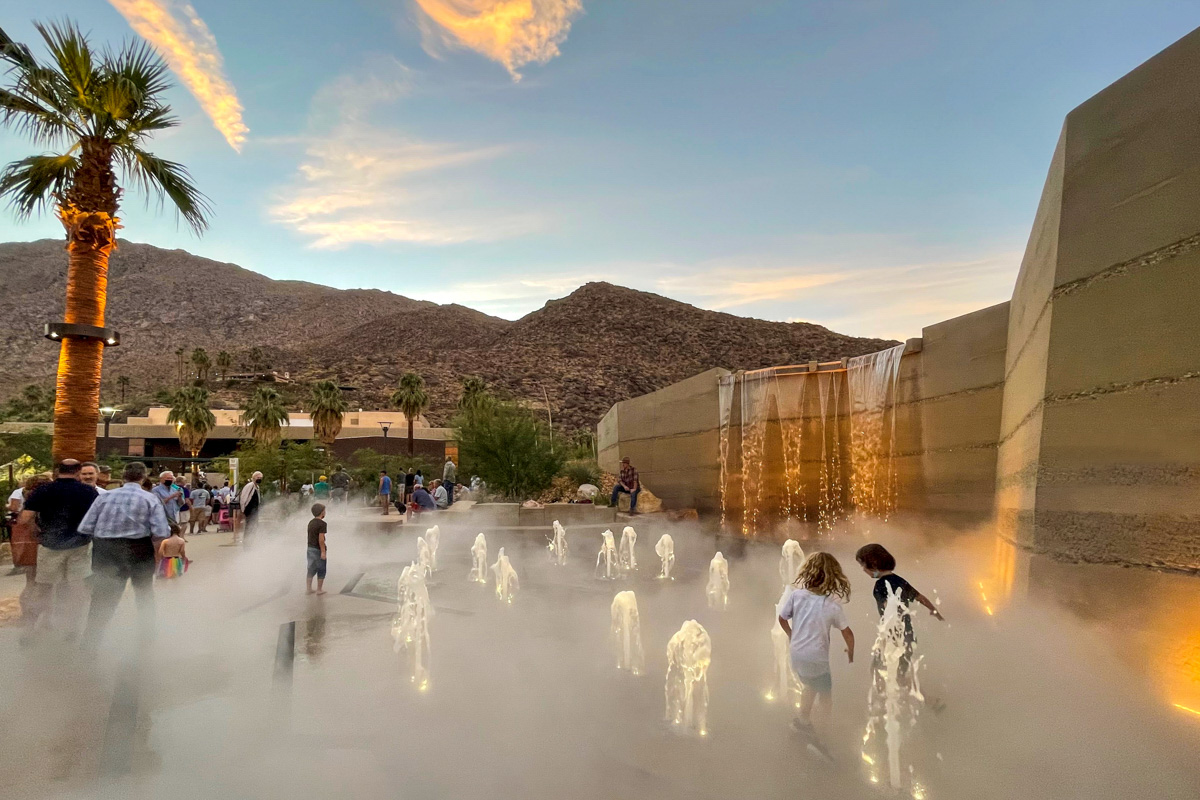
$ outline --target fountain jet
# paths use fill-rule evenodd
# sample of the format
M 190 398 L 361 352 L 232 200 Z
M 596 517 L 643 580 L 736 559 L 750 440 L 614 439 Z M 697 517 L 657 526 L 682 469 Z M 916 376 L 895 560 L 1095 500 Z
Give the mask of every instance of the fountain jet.
M 565 528 L 560 524 L 558 520 L 553 520 L 553 535 L 548 544 L 548 549 L 555 563 L 560 566 L 566 565 L 568 547 Z
M 503 602 L 512 604 L 514 594 L 520 586 L 517 576 L 503 547 L 499 549 L 497 562 L 491 567 L 496 583 L 496 596 Z
M 418 536 L 417 543 L 418 558 L 416 564 L 421 573 L 423 578 L 429 578 L 432 574 L 432 551 L 427 541 L 424 537 Z
M 616 594 L 611 607 L 611 633 L 614 649 L 617 655 L 617 668 L 621 670 L 629 670 L 634 676 L 641 675 L 644 670 L 644 654 L 641 639 L 639 615 L 636 597 L 633 591 L 626 590 Z
M 661 569 L 659 578 L 667 580 L 673 580 L 670 574 L 675 561 L 673 541 L 672 537 L 668 534 L 663 534 L 655 547 L 655 552 L 659 556 L 661 563 Z
M 630 526 L 626 526 L 623 530 L 620 542 L 618 556 L 619 562 L 619 566 L 622 572 L 629 573 L 637 569 L 637 565 L 635 553 L 635 548 L 637 537 L 636 531 Z
M 906 640 L 907 626 L 910 610 L 901 600 L 898 591 L 889 586 L 888 595 L 877 631 L 877 637 L 872 650 L 873 662 L 873 680 L 869 695 L 868 723 L 863 738 L 863 759 L 867 764 L 876 763 L 880 756 L 886 757 L 888 782 L 893 790 L 902 790 L 904 781 L 903 758 L 903 732 L 915 725 L 920 703 L 924 701 L 918 679 L 921 656 L 912 657 L 911 646 Z M 907 771 L 910 777 L 913 770 L 910 764 Z
M 724 610 L 727 606 L 729 588 L 728 563 L 719 550 L 710 563 L 708 584 L 705 589 L 709 608 Z
M 484 534 L 481 532 L 477 536 L 471 548 L 472 562 L 473 564 L 468 576 L 471 581 L 483 584 L 487 584 L 487 575 L 488 571 L 487 558 L 487 546 Z
M 438 570 L 437 559 L 437 555 L 440 537 L 440 528 L 436 525 L 426 530 L 425 537 L 429 550 L 429 567 L 431 572 Z
M 800 568 L 805 560 L 805 555 L 799 543 L 791 538 L 783 543 L 779 570 L 784 589 L 787 590 L 795 581 L 799 573 Z
M 598 577 L 609 580 L 617 578 L 617 553 L 612 530 L 606 530 L 602 535 L 602 545 L 599 551 L 594 574 Z
M 666 701 L 666 719 L 679 729 L 707 736 L 707 711 L 709 696 L 707 681 L 707 673 L 711 660 L 711 640 L 705 629 L 696 620 L 688 620 L 669 640 L 667 651 L 667 667 L 665 693 Z
M 425 691 L 429 684 L 430 662 L 430 645 L 429 620 L 434 613 L 422 569 L 415 561 L 403 569 L 397 585 L 398 601 L 398 610 L 393 622 L 394 652 L 407 651 L 411 661 L 411 679 L 420 691 Z

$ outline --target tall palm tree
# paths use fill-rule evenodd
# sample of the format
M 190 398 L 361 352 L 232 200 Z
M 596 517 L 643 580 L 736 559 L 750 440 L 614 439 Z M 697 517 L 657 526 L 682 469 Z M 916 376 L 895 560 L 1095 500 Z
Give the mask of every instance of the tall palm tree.
M 178 378 L 177 384 L 182 386 L 184 379 L 184 357 L 185 351 L 183 347 L 176 349 L 175 354 L 177 356 Z
M 203 380 L 207 380 L 208 374 L 212 362 L 206 351 L 203 347 L 196 347 L 192 353 L 190 359 L 197 371 L 197 377 Z
M 391 403 L 405 414 L 407 420 L 408 434 L 408 456 L 414 456 L 414 421 L 429 405 L 429 397 L 425 390 L 423 377 L 413 372 L 406 372 L 401 378 L 397 389 L 390 397 Z
M 467 376 L 460 379 L 461 388 L 457 407 L 461 411 L 471 411 L 489 404 L 492 400 L 491 395 L 483 378 L 476 376 Z
M 208 407 L 209 391 L 201 387 L 184 387 L 175 393 L 171 409 L 167 418 L 168 423 L 176 425 L 178 439 L 182 448 L 190 453 L 193 459 L 197 458 L 209 434 L 216 425 L 216 417 Z M 198 475 L 198 464 L 194 459 L 192 464 L 193 486 Z
M 169 85 L 167 66 L 153 49 L 138 39 L 115 50 L 93 51 L 86 36 L 73 24 L 36 25 L 50 58 L 39 62 L 28 46 L 15 42 L 0 29 L 0 59 L 7 73 L 0 90 L 0 124 L 27 136 L 35 147 L 53 150 L 11 163 L 0 172 L 0 196 L 6 197 L 21 220 L 52 205 L 65 230 L 68 261 L 64 323 L 104 328 L 109 256 L 117 244 L 121 192 L 116 171 L 147 193 L 169 201 L 197 234 L 205 228 L 210 207 L 183 166 L 154 155 L 143 148 L 152 134 L 178 124 L 162 97 Z M 86 460 L 94 458 L 104 341 L 67 336 L 60 346 L 54 424 L 53 460 L 71 457 Z
M 231 354 L 222 349 L 217 355 L 216 360 L 216 365 L 220 372 L 222 381 L 227 379 L 228 370 L 231 368 L 233 361 Z
M 250 349 L 249 354 L 250 365 L 251 371 L 256 372 L 264 370 L 266 360 L 265 355 L 261 347 L 255 346 Z
M 259 386 L 249 400 L 243 413 L 243 417 L 252 439 L 261 444 L 277 444 L 282 436 L 282 427 L 289 424 L 288 414 L 283 404 L 282 396 L 274 388 L 267 386 Z
M 131 383 L 130 377 L 126 375 L 119 375 L 117 380 L 120 393 L 120 403 L 124 405 L 125 399 L 125 394 Z
M 348 410 L 348 405 L 344 399 L 341 390 L 333 380 L 323 380 L 313 384 L 310 402 L 310 413 L 316 438 L 331 449 L 334 442 L 342 427 L 343 414 Z

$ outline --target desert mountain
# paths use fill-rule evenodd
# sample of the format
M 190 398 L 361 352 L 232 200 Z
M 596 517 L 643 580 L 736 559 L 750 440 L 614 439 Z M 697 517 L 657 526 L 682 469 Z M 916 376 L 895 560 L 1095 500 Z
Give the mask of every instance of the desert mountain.
M 557 425 L 573 428 L 593 425 L 614 402 L 651 391 L 715 366 L 737 369 L 842 358 L 883 349 L 893 342 L 846 336 L 814 324 L 769 322 L 704 310 L 665 297 L 602 283 L 589 283 L 517 321 L 499 319 L 456 304 L 440 305 L 376 290 L 343 290 L 302 282 L 273 280 L 238 266 L 123 240 L 111 261 L 107 323 L 122 332 L 122 346 L 106 351 L 104 385 L 115 385 L 117 375 L 129 375 L 134 391 L 145 394 L 176 384 L 178 348 L 205 347 L 211 358 L 222 349 L 232 353 L 236 369 L 252 347 L 262 348 L 271 367 L 301 381 L 331 377 L 356 388 L 350 399 L 353 406 L 384 407 L 401 374 L 409 369 L 425 376 L 432 402 L 428 416 L 435 424 L 448 420 L 457 399 L 459 376 L 480 374 L 495 390 L 541 406 L 548 400 Z M 9 334 L 0 341 L 0 394 L 7 395 L 29 382 L 48 382 L 56 368 L 57 348 L 40 336 L 43 322 L 61 319 L 65 288 L 66 255 L 59 240 L 0 244 L 0 315 Z M 239 391 L 220 389 L 222 399 L 239 402 Z

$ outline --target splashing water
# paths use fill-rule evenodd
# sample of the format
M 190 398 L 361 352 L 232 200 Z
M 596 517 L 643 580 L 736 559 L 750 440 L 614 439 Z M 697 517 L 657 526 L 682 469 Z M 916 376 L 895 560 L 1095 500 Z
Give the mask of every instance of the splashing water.
M 555 563 L 560 566 L 566 565 L 568 547 L 565 528 L 560 524 L 558 520 L 553 520 L 553 535 L 548 544 L 548 549 Z
M 438 570 L 437 559 L 437 555 L 440 537 L 440 528 L 436 525 L 426 530 L 425 537 L 429 550 L 429 567 L 431 572 Z
M 618 558 L 621 571 L 628 573 L 637 569 L 635 550 L 637 535 L 633 527 L 626 526 L 623 530 L 620 542 Z
M 705 629 L 696 620 L 689 620 L 670 638 L 667 649 L 667 667 L 665 693 L 666 703 L 666 719 L 679 729 L 697 733 L 701 736 L 707 735 L 707 711 L 709 696 L 707 681 L 707 672 L 711 662 L 711 640 Z
M 477 536 L 471 548 L 472 561 L 473 565 L 469 573 L 469 580 L 483 584 L 487 583 L 487 574 L 489 569 L 487 563 L 487 546 L 484 534 L 481 532 Z
M 491 567 L 496 583 L 496 596 L 503 602 L 512 604 L 514 594 L 520 586 L 517 575 L 505 553 L 504 548 L 500 548 L 498 554 L 498 561 Z
M 780 627 L 777 620 L 773 619 L 771 629 L 772 661 L 773 668 L 771 684 L 764 696 L 768 702 L 780 702 L 798 707 L 803 689 L 795 672 L 792 668 L 789 637 Z
M 899 591 L 889 586 L 887 599 L 879 624 L 873 651 L 873 680 L 869 696 L 869 718 L 863 738 L 863 762 L 873 766 L 886 755 L 888 783 L 895 791 L 903 788 L 903 731 L 915 725 L 919 706 L 923 701 L 918 678 L 921 656 L 913 657 L 908 637 L 910 608 L 900 600 Z M 878 781 L 878 775 L 871 774 L 872 782 Z M 910 778 L 913 770 L 910 764 L 908 771 Z
M 617 655 L 617 669 L 631 671 L 633 675 L 641 675 L 644 670 L 644 654 L 641 640 L 639 614 L 634 591 L 625 590 L 616 594 L 611 607 L 611 633 L 614 649 Z
M 602 535 L 602 545 L 598 554 L 595 572 L 596 576 L 607 580 L 617 579 L 617 553 L 612 530 L 606 530 Z
M 392 633 L 394 642 L 394 652 L 407 651 L 411 660 L 411 679 L 421 692 L 429 687 L 430 659 L 430 645 L 429 620 L 434 612 L 421 567 L 415 562 L 403 569 L 397 585 L 398 601 L 398 612 L 393 621 Z
M 779 565 L 779 572 L 785 590 L 793 584 L 805 559 L 805 555 L 799 543 L 791 538 L 783 543 L 781 559 Z
M 710 563 L 708 582 L 706 588 L 706 594 L 709 608 L 724 610 L 727 606 L 729 588 L 728 563 L 719 550 Z
M 675 561 L 673 541 L 672 537 L 668 534 L 663 534 L 655 547 L 655 552 L 659 556 L 661 563 L 661 570 L 658 577 L 667 580 L 673 580 L 670 574 Z
M 421 573 L 423 578 L 427 578 L 431 576 L 432 572 L 432 553 L 426 538 L 418 536 L 417 541 L 417 546 L 418 556 L 416 564 Z

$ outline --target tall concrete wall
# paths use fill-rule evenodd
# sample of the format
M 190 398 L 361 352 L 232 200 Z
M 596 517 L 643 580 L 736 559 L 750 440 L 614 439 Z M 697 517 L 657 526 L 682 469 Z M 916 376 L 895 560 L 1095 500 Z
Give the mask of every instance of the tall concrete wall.
M 1069 558 L 1194 569 L 1200 568 L 1200 337 L 1200 143 L 1200 34 L 1197 30 L 1071 112 L 1066 119 L 1012 303 L 998 494 L 1001 529 L 1023 547 Z

